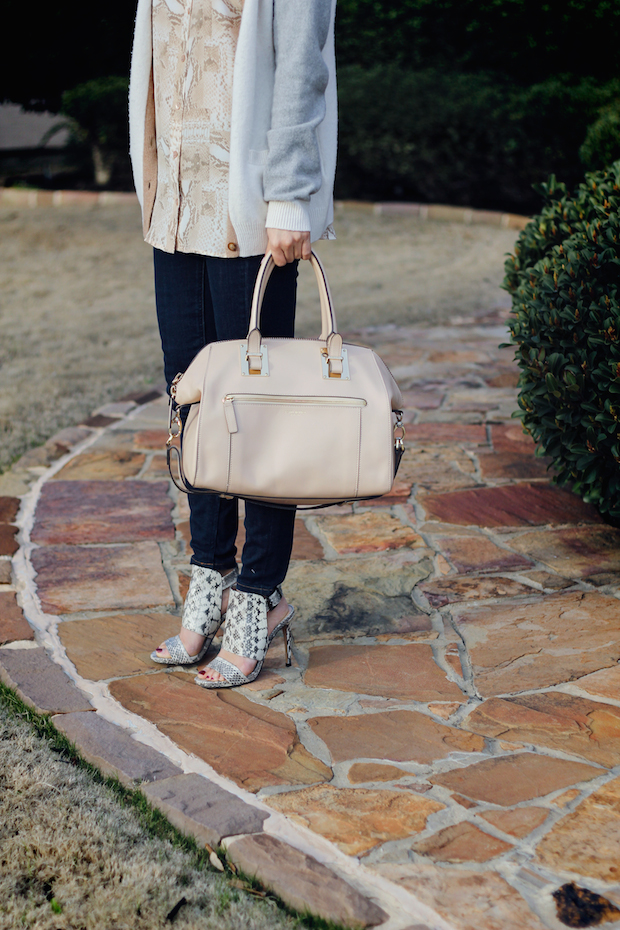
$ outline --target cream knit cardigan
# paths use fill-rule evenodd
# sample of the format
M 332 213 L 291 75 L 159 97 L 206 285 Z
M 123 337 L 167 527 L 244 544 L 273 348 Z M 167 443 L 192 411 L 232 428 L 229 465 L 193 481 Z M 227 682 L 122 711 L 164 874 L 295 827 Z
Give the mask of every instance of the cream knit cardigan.
M 262 254 L 267 244 L 266 227 L 310 231 L 312 242 L 320 238 L 333 220 L 333 193 L 337 140 L 337 112 L 334 43 L 335 0 L 244 0 L 233 76 L 229 185 L 229 214 L 238 239 L 240 256 Z M 145 131 L 152 91 L 152 0 L 138 0 L 129 95 L 130 149 L 135 185 L 142 208 L 148 142 Z M 326 41 L 320 48 L 311 34 L 325 12 Z M 276 82 L 276 56 L 281 80 Z

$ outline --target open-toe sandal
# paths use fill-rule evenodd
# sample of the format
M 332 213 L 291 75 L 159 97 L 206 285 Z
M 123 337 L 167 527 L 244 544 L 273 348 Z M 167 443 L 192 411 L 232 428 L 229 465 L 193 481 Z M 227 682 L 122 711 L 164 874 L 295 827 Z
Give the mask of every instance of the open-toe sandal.
M 163 643 L 169 652 L 168 656 L 159 655 L 156 649 L 151 654 L 151 659 L 156 663 L 168 665 L 189 665 L 197 663 L 206 655 L 215 634 L 223 621 L 221 606 L 223 591 L 234 584 L 239 573 L 236 567 L 223 576 L 215 570 L 192 564 L 190 584 L 183 608 L 182 627 L 205 637 L 203 645 L 197 655 L 189 655 L 178 634 L 169 638 Z
M 282 597 L 282 591 L 279 585 L 271 596 L 267 597 L 234 589 L 231 592 L 228 606 L 224 636 L 221 648 L 235 655 L 256 661 L 256 667 L 246 676 L 231 662 L 218 656 L 210 662 L 208 668 L 221 674 L 224 680 L 212 681 L 198 676 L 193 680 L 201 687 L 213 689 L 235 687 L 250 683 L 256 679 L 262 669 L 268 647 L 279 632 L 284 634 L 286 646 L 286 665 L 291 666 L 290 622 L 295 609 L 290 606 L 286 615 L 269 634 L 266 614 L 277 605 Z

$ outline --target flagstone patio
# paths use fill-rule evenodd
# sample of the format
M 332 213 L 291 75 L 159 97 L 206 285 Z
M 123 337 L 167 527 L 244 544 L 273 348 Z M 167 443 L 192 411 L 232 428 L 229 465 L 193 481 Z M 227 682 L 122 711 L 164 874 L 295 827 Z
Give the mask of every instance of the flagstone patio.
M 161 668 L 148 659 L 154 646 L 176 631 L 190 572 L 187 503 L 166 478 L 166 398 L 147 395 L 104 406 L 79 429 L 65 430 L 0 478 L 0 673 L 28 702 L 47 713 L 91 761 L 130 784 L 142 783 L 144 792 L 182 829 L 213 845 L 223 841 L 230 858 L 293 904 L 350 926 L 380 926 L 387 930 L 533 930 L 620 922 L 620 531 L 605 525 L 595 510 L 567 491 L 551 485 L 547 466 L 514 418 L 517 373 L 510 350 L 496 348 L 505 338 L 505 315 L 498 313 L 443 327 L 375 327 L 346 336 L 376 348 L 401 384 L 406 404 L 407 448 L 393 492 L 381 500 L 301 514 L 285 594 L 295 606 L 293 667 L 285 668 L 283 642 L 274 642 L 259 680 L 235 691 L 204 691 L 192 683 L 196 668 Z

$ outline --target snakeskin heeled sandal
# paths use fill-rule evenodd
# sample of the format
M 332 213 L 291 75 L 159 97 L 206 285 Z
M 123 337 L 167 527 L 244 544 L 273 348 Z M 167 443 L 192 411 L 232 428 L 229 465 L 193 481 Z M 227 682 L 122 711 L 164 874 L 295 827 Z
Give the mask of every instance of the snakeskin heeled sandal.
M 213 681 L 198 677 L 193 680 L 201 687 L 213 689 L 235 687 L 250 683 L 256 679 L 262 669 L 268 647 L 279 632 L 284 634 L 286 646 L 286 665 L 291 666 L 291 646 L 289 625 L 295 609 L 291 606 L 286 615 L 269 634 L 266 614 L 277 605 L 282 597 L 282 591 L 279 585 L 271 596 L 267 597 L 232 589 L 227 612 L 225 631 L 221 649 L 256 662 L 255 668 L 246 676 L 232 663 L 218 656 L 210 662 L 207 668 L 217 672 L 224 677 L 223 681 Z
M 192 564 L 191 579 L 183 610 L 182 627 L 205 637 L 205 641 L 198 654 L 190 656 L 178 635 L 168 638 L 164 644 L 169 651 L 169 656 L 160 656 L 155 649 L 151 655 L 151 659 L 159 664 L 172 665 L 187 665 L 194 664 L 201 660 L 208 651 L 214 636 L 222 622 L 221 604 L 223 591 L 234 584 L 239 573 L 236 567 L 223 576 L 215 570 Z

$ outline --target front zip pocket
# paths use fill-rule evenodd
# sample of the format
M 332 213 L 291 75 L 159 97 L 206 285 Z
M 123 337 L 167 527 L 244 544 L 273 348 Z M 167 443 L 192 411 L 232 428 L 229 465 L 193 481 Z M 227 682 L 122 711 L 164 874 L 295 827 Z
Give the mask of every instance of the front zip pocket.
M 283 406 L 298 406 L 309 405 L 318 406 L 365 407 L 368 403 L 362 398 L 331 396 L 266 395 L 240 393 L 225 395 L 223 399 L 225 417 L 229 433 L 235 433 L 239 430 L 235 413 L 235 403 L 242 404 L 255 404 L 264 405 L 273 404 Z
M 363 398 L 336 396 L 258 394 L 226 394 L 222 400 L 229 438 L 227 493 L 231 489 L 243 495 L 282 499 L 345 499 L 356 496 L 359 483 L 363 416 L 367 403 Z

